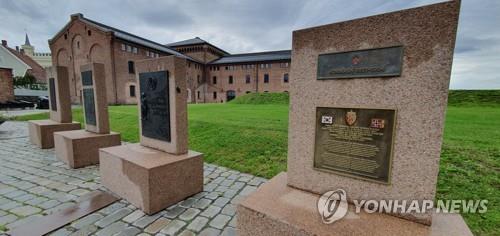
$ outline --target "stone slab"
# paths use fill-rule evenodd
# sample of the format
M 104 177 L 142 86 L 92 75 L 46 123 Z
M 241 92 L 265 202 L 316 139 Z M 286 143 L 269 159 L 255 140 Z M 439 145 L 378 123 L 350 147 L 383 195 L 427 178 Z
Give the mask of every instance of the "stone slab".
M 49 86 L 49 115 L 51 120 L 62 123 L 72 123 L 72 118 L 71 101 L 70 94 L 68 68 L 61 66 L 52 66 L 46 70 L 47 77 L 49 81 L 52 79 L 54 80 L 54 91 L 51 91 L 51 86 Z
M 349 194 L 349 202 L 355 199 L 431 200 L 435 197 L 448 91 L 461 1 L 448 1 L 441 3 L 342 22 L 294 31 L 293 36 L 291 75 L 290 104 L 288 155 L 288 185 L 318 194 L 341 188 Z M 314 164 L 316 113 L 318 107 L 371 108 L 393 109 L 397 110 L 389 185 L 367 181 L 315 169 Z M 318 56 L 324 54 L 390 47 L 403 45 L 403 62 L 401 76 L 320 80 L 317 79 Z M 422 223 L 431 224 L 432 214 L 400 215 Z
M 94 102 L 89 104 L 93 104 L 95 109 L 95 124 L 90 124 L 86 121 L 85 129 L 89 131 L 101 134 L 106 134 L 110 132 L 108 114 L 108 107 L 106 91 L 106 86 L 105 69 L 104 64 L 98 63 L 92 63 L 90 64 L 82 65 L 80 70 L 82 73 L 82 78 L 84 73 L 91 71 L 91 75 L 92 85 L 84 85 L 82 89 L 92 89 Z M 83 104 L 85 104 L 85 96 L 81 97 L 84 99 Z M 84 108 L 84 118 L 85 116 L 85 105 Z
M 53 120 L 33 120 L 28 122 L 28 126 L 30 141 L 34 144 L 43 149 L 54 148 L 54 135 L 53 137 L 54 132 L 77 130 L 81 129 L 81 124 L 77 122 L 67 123 L 60 123 Z
M 331 224 L 324 224 L 317 210 L 318 195 L 287 186 L 287 173 L 283 172 L 261 186 L 257 191 L 250 195 L 237 206 L 237 219 L 238 235 L 245 236 L 276 235 L 274 236 L 297 235 L 351 235 L 388 236 L 392 235 L 437 236 L 453 235 L 458 236 L 472 236 L 471 232 L 461 216 L 457 214 L 434 214 L 432 226 L 422 224 L 385 214 L 377 213 L 369 214 L 363 212 L 359 214 L 354 213 L 354 207 L 350 205 L 348 214 L 342 219 Z
M 141 60 L 136 62 L 137 74 L 137 84 L 141 84 L 139 80 L 141 73 L 163 71 L 168 71 L 169 105 L 170 127 L 170 142 L 160 140 L 144 136 L 142 130 L 142 120 L 139 118 L 140 138 L 140 143 L 145 146 L 153 148 L 174 154 L 184 154 L 188 152 L 187 104 L 187 81 L 185 77 L 186 75 L 186 60 L 175 56 L 168 56 L 155 59 L 151 59 Z M 141 103 L 139 100 L 138 107 L 139 117 L 141 118 Z
M 121 145 L 121 137 L 119 133 L 113 132 L 106 134 L 99 134 L 83 130 L 76 130 L 74 131 L 54 132 L 55 151 L 56 157 L 67 164 L 72 168 L 79 168 L 100 163 L 99 162 L 99 148 L 115 146 Z
M 177 155 L 171 154 L 136 144 L 128 144 L 126 145 L 118 146 L 100 149 L 100 166 L 101 182 L 105 187 L 150 215 L 158 212 L 190 196 L 203 191 L 203 154 L 193 151 L 189 151 L 185 154 Z

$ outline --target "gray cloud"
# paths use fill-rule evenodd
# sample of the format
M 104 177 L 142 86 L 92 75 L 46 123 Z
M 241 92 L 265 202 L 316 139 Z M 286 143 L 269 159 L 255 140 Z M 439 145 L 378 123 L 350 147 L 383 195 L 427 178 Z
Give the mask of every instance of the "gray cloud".
M 346 1 L 342 0 L 319 0 L 313 1 L 291 0 L 287 1 L 245 0 L 232 1 L 228 0 L 198 1 L 146 0 L 141 1 L 127 0 L 77 0 L 73 1 L 61 0 L 0 0 L 0 38 L 9 40 L 9 45 L 21 45 L 24 41 L 24 29 L 28 31 L 31 41 L 39 51 L 48 51 L 47 41 L 68 22 L 70 14 L 80 12 L 89 18 L 149 39 L 161 43 L 168 43 L 198 36 L 232 53 L 252 52 L 257 51 L 287 49 L 291 48 L 291 31 L 298 29 L 341 21 L 439 2 L 442 0 L 407 0 L 403 1 L 375 0 Z M 500 76 L 497 69 L 500 64 L 500 29 L 497 25 L 500 20 L 500 2 L 495 0 L 478 0 L 474 1 L 462 1 L 462 6 L 452 76 L 451 87 L 456 89 L 475 88 L 500 88 Z

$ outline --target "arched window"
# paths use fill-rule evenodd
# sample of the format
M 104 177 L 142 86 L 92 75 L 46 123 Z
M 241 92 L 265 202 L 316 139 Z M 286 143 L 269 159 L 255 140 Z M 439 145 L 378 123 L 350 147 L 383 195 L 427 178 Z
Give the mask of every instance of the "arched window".
M 269 74 L 264 74 L 264 83 L 269 83 Z
M 215 76 L 213 76 L 213 84 L 217 84 L 217 77 Z
M 229 82 L 228 80 L 229 84 L 233 84 L 233 76 L 229 76 Z
M 248 84 L 251 83 L 251 79 L 250 75 L 246 75 L 245 81 L 247 85 Z
M 289 81 L 289 74 L 287 73 L 285 73 L 283 77 L 283 81 L 284 83 L 288 83 Z
M 213 99 L 217 99 L 217 92 L 213 92 Z
M 135 74 L 135 69 L 134 62 L 132 61 L 128 61 L 128 70 L 129 74 Z

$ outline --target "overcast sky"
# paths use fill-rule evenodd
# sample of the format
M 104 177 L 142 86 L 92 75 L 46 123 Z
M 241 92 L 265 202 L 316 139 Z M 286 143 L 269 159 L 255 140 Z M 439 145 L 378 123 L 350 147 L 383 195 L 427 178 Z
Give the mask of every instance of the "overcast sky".
M 237 53 L 286 49 L 291 49 L 291 31 L 298 29 L 341 21 L 439 2 L 441 0 L 323 0 L 315 1 L 293 0 L 274 1 L 268 0 L 212 0 L 208 1 L 128 0 L 53 0 L 0 0 L 0 38 L 8 40 L 10 46 L 20 45 L 24 43 L 24 33 L 28 32 L 31 42 L 38 52 L 49 51 L 47 41 L 69 21 L 69 15 L 78 12 L 83 13 L 86 17 L 149 39 L 163 44 L 186 39 L 198 36 L 231 53 Z M 500 0 L 463 0 L 452 74 L 451 89 L 500 89 Z

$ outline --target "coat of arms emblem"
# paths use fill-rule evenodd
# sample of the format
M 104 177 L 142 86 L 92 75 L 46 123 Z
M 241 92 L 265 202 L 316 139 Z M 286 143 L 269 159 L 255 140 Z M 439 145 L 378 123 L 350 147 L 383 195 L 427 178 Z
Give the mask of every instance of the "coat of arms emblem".
M 356 112 L 355 112 L 351 110 L 352 111 L 347 112 L 345 116 L 345 120 L 347 125 L 351 126 L 354 125 L 357 119 Z

